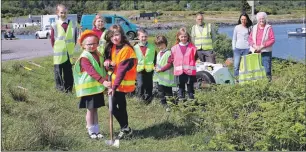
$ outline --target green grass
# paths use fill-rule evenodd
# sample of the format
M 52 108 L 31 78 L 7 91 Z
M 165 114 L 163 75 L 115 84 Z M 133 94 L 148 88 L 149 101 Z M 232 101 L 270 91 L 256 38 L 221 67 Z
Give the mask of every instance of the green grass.
M 55 91 L 54 85 L 52 56 L 33 60 L 45 68 L 40 68 L 27 63 L 26 61 L 9 61 L 2 64 L 2 102 L 1 106 L 2 110 L 2 150 L 100 150 L 108 150 L 113 148 L 105 146 L 103 141 L 90 140 L 87 135 L 85 117 L 86 110 L 79 110 L 78 105 L 79 99 L 76 98 L 75 94 L 66 94 Z M 128 98 L 128 104 L 129 122 L 131 127 L 135 130 L 132 137 L 121 141 L 121 146 L 120 150 L 191 150 L 190 141 L 200 141 L 201 136 L 197 135 L 190 127 L 175 121 L 177 116 L 173 113 L 166 113 L 157 100 L 147 106 L 140 103 L 133 98 Z M 108 111 L 105 106 L 99 110 L 99 121 L 102 126 L 103 133 L 109 138 Z M 10 91 L 12 87 L 17 93 L 20 92 L 28 97 L 26 102 L 14 100 L 13 96 Z M 117 135 L 119 128 L 117 121 L 114 121 L 114 128 Z M 34 70 L 29 71 L 17 66 L 21 64 Z M 21 86 L 28 89 L 23 93 L 25 91 L 16 87 Z
M 134 134 L 129 138 L 120 140 L 120 150 L 137 150 L 180 151 L 205 150 L 302 150 L 306 144 L 305 131 L 305 71 L 301 70 L 306 65 L 287 62 L 273 61 L 273 80 L 272 84 L 261 83 L 255 86 L 214 86 L 208 89 L 196 92 L 196 96 L 199 100 L 196 107 L 191 103 L 184 108 L 185 106 L 173 107 L 174 111 L 167 113 L 160 105 L 158 100 L 154 100 L 150 105 L 145 105 L 133 98 L 128 98 L 129 125 L 134 129 Z M 38 150 L 74 150 L 91 151 L 118 150 L 115 148 L 107 147 L 102 140 L 90 140 L 87 135 L 85 116 L 86 110 L 77 109 L 79 100 L 74 94 L 59 93 L 55 90 L 52 57 L 45 57 L 32 60 L 45 68 L 40 68 L 23 61 L 12 61 L 2 62 L 2 92 L 1 96 L 2 126 L 2 150 L 16 151 L 21 150 L 33 151 Z M 102 127 L 102 132 L 109 138 L 108 112 L 107 107 L 99 108 L 99 122 Z M 119 128 L 116 119 L 113 126 L 117 135 Z M 230 116 L 234 113 L 239 113 L 239 119 L 234 119 Z M 19 66 L 20 64 L 34 70 L 29 71 Z M 278 149 L 279 143 L 283 144 L 283 149 Z M 20 86 L 27 90 L 16 88 Z M 203 114 L 203 104 L 206 110 Z M 21 98 L 26 100 L 19 100 L 16 96 Z M 252 105 L 258 109 L 252 109 Z

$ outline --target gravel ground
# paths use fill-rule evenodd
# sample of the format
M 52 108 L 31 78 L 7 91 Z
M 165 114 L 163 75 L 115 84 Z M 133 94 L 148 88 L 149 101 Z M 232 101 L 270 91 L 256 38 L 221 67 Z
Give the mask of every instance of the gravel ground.
M 2 61 L 13 60 L 17 60 L 30 59 L 39 57 L 48 56 L 53 54 L 53 49 L 52 51 L 51 43 L 49 39 L 40 39 L 42 40 L 36 39 L 23 39 L 21 40 L 1 40 L 1 55 Z

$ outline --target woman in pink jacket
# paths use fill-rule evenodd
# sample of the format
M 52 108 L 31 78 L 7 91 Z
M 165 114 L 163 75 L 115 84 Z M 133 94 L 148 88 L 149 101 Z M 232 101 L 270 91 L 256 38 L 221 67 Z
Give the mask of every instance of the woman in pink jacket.
M 256 16 L 257 20 L 257 23 L 253 28 L 248 39 L 250 46 L 250 50 L 253 52 L 257 53 L 261 53 L 262 59 L 262 64 L 265 68 L 266 74 L 270 82 L 272 79 L 271 68 L 272 64 L 271 59 L 272 61 L 272 46 L 275 42 L 275 39 L 273 30 L 271 25 L 267 24 L 267 14 L 264 12 L 258 12 Z

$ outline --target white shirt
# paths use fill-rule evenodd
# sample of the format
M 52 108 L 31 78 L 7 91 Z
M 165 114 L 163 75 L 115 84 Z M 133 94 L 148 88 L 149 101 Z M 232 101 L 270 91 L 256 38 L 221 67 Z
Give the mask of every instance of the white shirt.
M 245 27 L 240 24 L 240 25 L 235 26 L 233 34 L 232 43 L 232 49 L 234 50 L 235 48 L 242 49 L 248 49 L 249 47 L 248 39 L 249 35 L 249 31 L 247 27 Z

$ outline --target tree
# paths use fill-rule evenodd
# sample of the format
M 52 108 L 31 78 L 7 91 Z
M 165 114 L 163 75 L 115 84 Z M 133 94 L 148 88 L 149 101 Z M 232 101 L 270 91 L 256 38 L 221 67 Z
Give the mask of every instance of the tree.
M 241 12 L 250 12 L 251 8 L 249 4 L 248 5 L 247 0 L 243 0 L 240 2 L 242 2 L 241 6 L 242 4 L 241 8 Z

